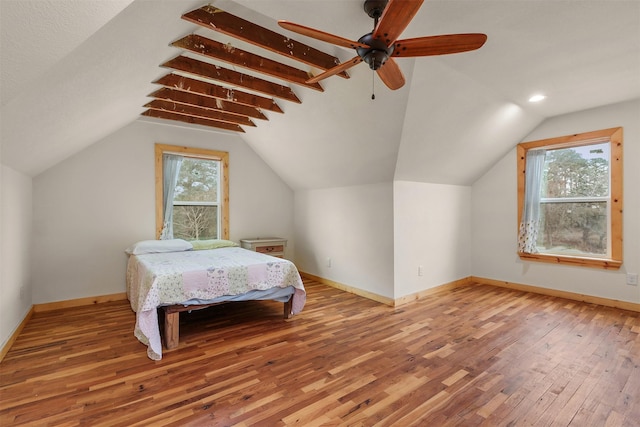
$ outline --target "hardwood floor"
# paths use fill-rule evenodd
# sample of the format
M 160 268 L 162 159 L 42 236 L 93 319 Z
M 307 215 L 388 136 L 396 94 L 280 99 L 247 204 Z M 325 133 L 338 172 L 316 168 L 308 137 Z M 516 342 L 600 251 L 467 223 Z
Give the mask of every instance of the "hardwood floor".
M 145 347 L 133 337 L 134 314 L 125 301 L 34 314 L 0 366 L 0 425 L 97 426 L 281 426 L 285 425 L 372 426 L 640 426 L 640 313 L 627 311 L 482 285 L 462 287 L 397 308 L 393 308 L 307 280 L 308 301 L 303 313 L 283 321 L 281 303 L 265 302 L 235 303 L 181 316 L 180 348 L 165 352 L 161 361 L 148 360 Z

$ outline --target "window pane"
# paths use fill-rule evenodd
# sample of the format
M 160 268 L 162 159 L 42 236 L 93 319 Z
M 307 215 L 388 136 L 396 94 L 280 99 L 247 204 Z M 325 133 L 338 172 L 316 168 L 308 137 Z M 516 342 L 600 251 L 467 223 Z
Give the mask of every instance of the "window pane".
M 540 252 L 571 255 L 607 256 L 607 202 L 585 202 L 583 203 L 542 203 L 541 208 L 541 225 L 537 240 L 537 245 Z
M 218 239 L 217 227 L 218 223 L 218 210 L 217 206 L 174 206 L 174 238 L 179 238 L 187 240 Z
M 598 144 L 562 149 L 548 150 L 546 154 L 543 185 L 541 187 L 541 197 L 546 198 L 569 197 L 607 197 L 609 192 L 609 143 Z
M 170 185 L 174 183 L 165 183 L 165 164 L 163 160 L 164 154 L 172 154 L 180 156 L 182 160 L 177 177 L 172 178 L 176 184 L 173 190 L 172 206 L 177 213 L 176 217 L 171 211 L 172 224 L 177 224 L 173 234 L 177 237 L 181 237 L 190 239 L 196 236 L 200 239 L 213 238 L 228 238 L 229 228 L 229 208 L 228 204 L 229 184 L 229 159 L 228 152 L 161 144 L 155 144 L 156 217 L 156 238 L 162 238 L 165 222 L 165 216 L 169 211 L 164 202 L 165 185 Z M 210 210 L 204 217 L 209 217 L 207 225 L 196 225 L 202 218 L 194 213 L 200 205 Z
M 218 184 L 219 162 L 215 160 L 191 158 L 186 157 L 183 161 L 180 169 L 174 197 L 174 201 L 201 201 L 218 202 Z
M 174 237 L 188 240 L 209 239 L 218 238 L 218 206 L 214 205 L 204 206 L 200 204 L 184 206 L 180 202 L 195 202 L 216 203 L 218 196 L 218 185 L 219 161 L 215 160 L 185 157 L 181 166 L 174 197 Z

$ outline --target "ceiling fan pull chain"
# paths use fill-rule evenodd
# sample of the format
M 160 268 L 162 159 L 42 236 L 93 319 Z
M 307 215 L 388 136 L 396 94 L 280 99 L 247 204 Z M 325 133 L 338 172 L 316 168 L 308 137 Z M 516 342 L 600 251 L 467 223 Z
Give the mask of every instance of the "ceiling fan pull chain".
M 372 74 L 372 92 L 371 99 L 374 100 L 375 100 L 375 71 L 373 71 Z

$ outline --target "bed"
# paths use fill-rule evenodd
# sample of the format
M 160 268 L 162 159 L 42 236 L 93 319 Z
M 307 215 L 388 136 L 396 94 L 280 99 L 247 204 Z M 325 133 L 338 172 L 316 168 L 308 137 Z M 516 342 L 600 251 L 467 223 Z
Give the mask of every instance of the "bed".
M 129 257 L 126 276 L 127 296 L 136 315 L 135 335 L 138 340 L 147 346 L 147 355 L 153 360 L 160 360 L 162 356 L 162 343 L 157 309 L 164 310 L 164 334 L 166 348 L 175 348 L 178 343 L 179 312 L 195 310 L 230 301 L 271 300 L 283 302 L 285 319 L 303 310 L 306 299 L 306 293 L 298 271 L 294 264 L 288 260 L 244 249 L 229 241 L 217 241 L 214 246 L 194 247 L 191 243 L 174 239 L 170 241 L 150 241 L 140 242 L 127 250 Z

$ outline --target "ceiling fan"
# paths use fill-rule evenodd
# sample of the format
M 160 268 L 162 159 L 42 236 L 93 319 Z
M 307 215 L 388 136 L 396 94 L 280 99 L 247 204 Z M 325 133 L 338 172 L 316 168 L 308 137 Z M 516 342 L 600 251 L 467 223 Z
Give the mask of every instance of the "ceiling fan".
M 313 38 L 343 47 L 355 49 L 358 55 L 309 79 L 306 83 L 315 83 L 328 77 L 342 72 L 364 61 L 375 71 L 386 86 L 393 90 L 401 88 L 405 83 L 405 77 L 393 57 L 415 57 L 450 54 L 471 51 L 482 47 L 488 37 L 484 34 L 478 33 L 431 36 L 400 40 L 398 38 L 419 10 L 424 0 L 364 0 L 364 10 L 374 21 L 373 31 L 364 35 L 357 42 L 348 39 L 298 24 L 282 20 L 277 23 L 285 29 Z

